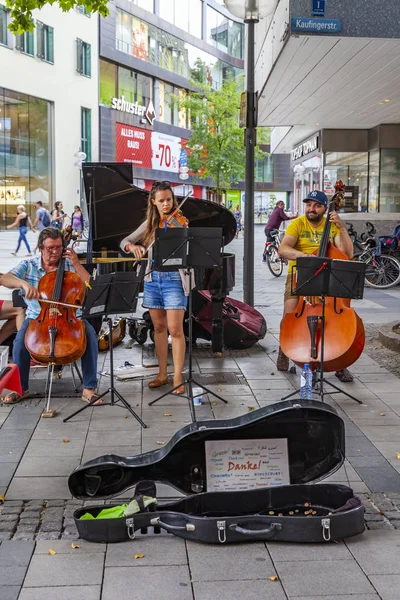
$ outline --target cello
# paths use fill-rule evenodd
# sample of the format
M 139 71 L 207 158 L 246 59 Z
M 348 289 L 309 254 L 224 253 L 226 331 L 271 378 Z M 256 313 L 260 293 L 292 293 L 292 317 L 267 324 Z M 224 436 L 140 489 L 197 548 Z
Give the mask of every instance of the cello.
M 295 311 L 286 314 L 281 323 L 280 338 L 280 343 L 283 353 L 299 366 L 303 367 L 305 363 L 309 363 L 311 369 L 316 371 L 321 365 L 322 328 L 321 323 L 322 310 L 324 302 L 324 328 L 323 369 L 328 372 L 337 371 L 347 368 L 357 360 L 363 351 L 365 340 L 364 327 L 361 319 L 351 307 L 349 299 L 326 297 L 300 297 Z M 326 257 L 332 259 L 349 260 L 346 254 L 334 246 L 329 240 L 330 227 L 329 212 L 338 208 L 338 204 L 344 197 L 344 184 L 340 181 L 335 184 L 336 193 L 329 204 L 328 212 L 319 248 L 313 254 L 319 257 Z
M 38 317 L 30 322 L 25 335 L 25 345 L 32 358 L 41 363 L 59 365 L 69 364 L 79 359 L 86 350 L 86 336 L 84 322 L 76 316 L 76 310 L 82 306 L 85 295 L 85 287 L 79 275 L 70 271 L 65 271 L 65 258 L 61 258 L 57 269 L 46 274 L 39 281 L 38 289 L 40 296 L 38 300 L 42 305 L 41 311 Z M 65 249 L 71 238 L 72 228 L 67 228 L 67 233 L 64 237 L 63 245 Z

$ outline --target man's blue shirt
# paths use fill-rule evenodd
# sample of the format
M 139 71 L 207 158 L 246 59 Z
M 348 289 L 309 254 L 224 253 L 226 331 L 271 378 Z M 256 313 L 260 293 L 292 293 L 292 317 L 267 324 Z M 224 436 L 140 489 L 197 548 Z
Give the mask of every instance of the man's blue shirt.
M 33 287 L 37 289 L 40 279 L 47 273 L 42 266 L 42 257 L 40 255 L 33 258 L 23 260 L 8 272 L 29 283 Z M 35 319 L 39 316 L 41 308 L 40 303 L 36 300 L 29 300 L 25 298 L 25 301 L 27 305 L 26 318 Z M 64 266 L 65 271 L 69 271 L 76 272 L 69 259 L 65 259 Z

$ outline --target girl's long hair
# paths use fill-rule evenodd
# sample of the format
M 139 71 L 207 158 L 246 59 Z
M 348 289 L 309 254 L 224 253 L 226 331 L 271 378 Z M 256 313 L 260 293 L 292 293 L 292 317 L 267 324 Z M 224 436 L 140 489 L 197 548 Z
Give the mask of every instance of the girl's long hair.
M 143 240 L 143 245 L 147 248 L 154 239 L 155 229 L 158 228 L 160 220 L 160 216 L 156 206 L 151 200 L 155 200 L 156 192 L 168 190 L 172 193 L 173 205 L 172 210 L 176 208 L 178 204 L 170 184 L 166 182 L 155 182 L 149 194 L 147 211 L 146 216 L 146 220 L 147 224 Z

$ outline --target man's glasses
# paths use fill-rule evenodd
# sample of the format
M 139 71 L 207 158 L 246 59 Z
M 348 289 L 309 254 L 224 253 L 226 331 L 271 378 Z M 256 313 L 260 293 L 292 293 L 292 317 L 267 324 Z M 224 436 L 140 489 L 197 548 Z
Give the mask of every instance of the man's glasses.
M 171 187 L 171 185 L 169 181 L 154 181 L 152 187 L 152 189 L 159 187 Z
M 58 252 L 62 250 L 63 248 L 62 244 L 61 246 L 43 246 L 43 249 L 47 251 L 48 252 Z

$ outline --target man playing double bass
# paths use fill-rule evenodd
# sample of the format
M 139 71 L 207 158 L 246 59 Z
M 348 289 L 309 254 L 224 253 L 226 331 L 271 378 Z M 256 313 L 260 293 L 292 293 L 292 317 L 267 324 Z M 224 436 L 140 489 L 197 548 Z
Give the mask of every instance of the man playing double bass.
M 84 283 L 89 281 L 90 275 L 80 263 L 75 252 L 71 248 L 64 249 L 63 236 L 60 230 L 52 227 L 46 227 L 40 233 L 38 240 L 39 256 L 24 260 L 3 276 L 1 284 L 10 289 L 22 289 L 25 293 L 25 299 L 27 306 L 26 317 L 14 341 L 13 354 L 13 361 L 19 368 L 23 393 L 22 397 L 14 391 L 1 400 L 7 404 L 14 404 L 29 396 L 29 384 L 30 356 L 25 346 L 25 334 L 31 320 L 39 316 L 40 310 L 38 286 L 40 279 L 48 273 L 57 270 L 61 257 L 65 258 L 65 270 L 76 272 Z M 86 349 L 81 358 L 83 381 L 82 399 L 87 402 L 94 399 L 97 379 L 98 338 L 93 328 L 88 322 L 84 320 L 86 333 Z
M 283 317 L 296 309 L 299 298 L 291 294 L 291 274 L 297 258 L 311 255 L 319 247 L 325 223 L 324 215 L 328 206 L 328 197 L 322 192 L 314 189 L 303 201 L 305 205 L 305 214 L 292 221 L 287 228 L 279 249 L 280 255 L 290 260 L 284 295 L 284 308 Z M 353 245 L 346 228 L 336 211 L 331 211 L 328 217 L 331 223 L 330 234 L 330 241 L 351 259 L 353 255 Z M 278 371 L 287 371 L 289 367 L 289 359 L 279 347 L 277 366 Z M 343 382 L 353 381 L 353 377 L 346 368 L 334 374 Z

